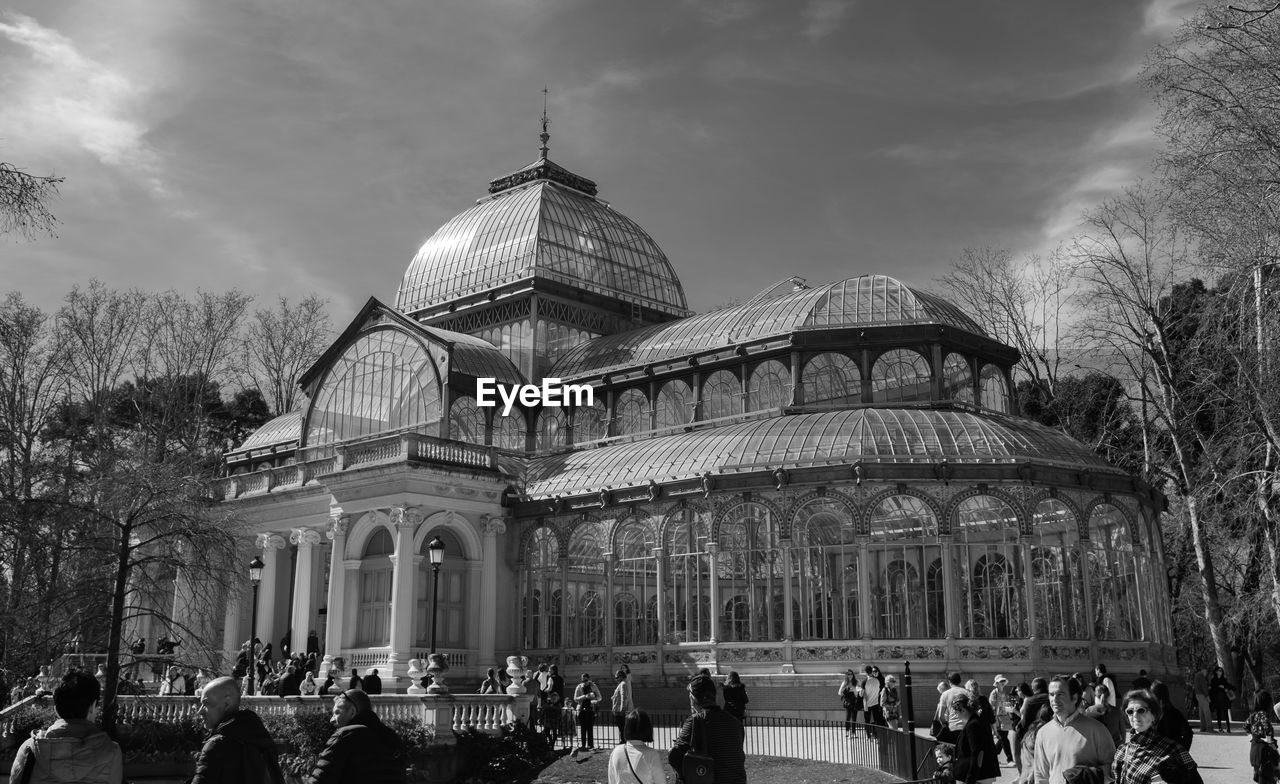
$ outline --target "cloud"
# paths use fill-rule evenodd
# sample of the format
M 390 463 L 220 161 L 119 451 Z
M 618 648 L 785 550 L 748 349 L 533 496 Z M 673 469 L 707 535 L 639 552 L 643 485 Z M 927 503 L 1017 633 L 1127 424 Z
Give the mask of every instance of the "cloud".
M 717 27 L 729 25 L 744 21 L 756 15 L 759 9 L 756 0 L 686 0 L 685 4 L 696 11 L 702 18 L 707 23 Z
M 821 39 L 835 32 L 840 26 L 851 7 L 849 0 L 812 0 L 803 11 L 806 24 L 804 32 L 805 37 L 813 41 Z
M 107 166 L 127 171 L 157 196 L 168 195 L 161 174 L 161 158 L 146 142 L 147 127 L 141 114 L 147 90 L 110 65 L 85 54 L 71 38 L 25 15 L 6 13 L 0 16 L 0 36 L 20 46 L 27 56 L 8 55 L 0 63 L 9 75 L 0 85 L 0 99 L 7 105 L 0 117 L 0 137 L 21 139 L 27 148 L 42 146 L 50 153 L 72 148 L 86 151 Z
M 1193 15 L 1202 4 L 1202 0 L 1151 0 L 1144 12 L 1144 22 L 1143 33 L 1154 36 L 1164 37 L 1176 30 L 1187 18 Z

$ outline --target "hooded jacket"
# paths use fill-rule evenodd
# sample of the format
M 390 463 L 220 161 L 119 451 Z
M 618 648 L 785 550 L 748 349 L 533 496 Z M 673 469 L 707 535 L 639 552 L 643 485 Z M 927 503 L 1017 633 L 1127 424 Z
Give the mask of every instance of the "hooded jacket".
M 243 709 L 232 713 L 210 733 L 197 759 L 195 774 L 190 784 L 280 784 L 284 778 L 279 766 L 275 742 L 256 713 L 250 710 Z
M 10 782 L 20 782 L 24 766 L 32 765 L 30 784 L 53 784 L 59 782 L 83 782 L 87 784 L 119 784 L 123 779 L 122 753 L 118 745 L 98 725 L 86 719 L 57 720 L 47 730 L 34 732 L 18 751 L 12 768 Z
M 406 780 L 407 761 L 403 757 L 399 737 L 371 711 L 363 711 L 356 714 L 349 723 L 335 730 L 329 738 L 309 779 L 307 784 L 403 784 Z

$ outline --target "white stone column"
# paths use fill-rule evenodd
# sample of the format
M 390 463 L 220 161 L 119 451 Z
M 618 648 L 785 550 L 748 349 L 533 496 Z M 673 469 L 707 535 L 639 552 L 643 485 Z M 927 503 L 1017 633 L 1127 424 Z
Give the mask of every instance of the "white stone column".
M 345 559 L 346 538 L 349 527 L 349 516 L 337 514 L 332 516 L 325 535 L 332 541 L 330 558 L 329 581 L 327 588 L 326 629 L 325 633 L 323 662 L 321 666 L 321 683 L 333 665 L 333 659 L 342 655 L 343 640 L 342 636 L 346 618 L 345 609 L 346 578 Z
M 224 617 L 224 622 L 222 646 L 222 661 L 218 664 L 222 672 L 229 672 L 234 665 L 240 646 L 243 641 L 240 637 L 243 583 L 237 582 L 228 588 L 227 605 Z
M 389 513 L 396 530 L 395 553 L 390 557 L 393 565 L 390 642 L 391 652 L 388 658 L 388 667 L 392 671 L 383 675 L 384 680 L 389 677 L 391 685 L 408 672 L 407 662 L 412 656 L 414 606 L 416 602 L 415 579 L 422 558 L 413 553 L 414 532 L 420 515 L 414 510 L 394 506 Z
M 320 532 L 309 528 L 299 527 L 292 530 L 290 540 L 298 548 L 297 561 L 294 577 L 293 596 L 291 615 L 291 640 L 294 651 L 305 651 L 308 635 L 312 626 L 314 571 L 315 573 L 315 548 L 320 542 Z
M 276 620 L 275 615 L 277 574 L 280 567 L 280 554 L 286 545 L 284 538 L 276 534 L 258 534 L 257 547 L 262 550 L 262 558 L 264 565 L 260 586 L 258 591 L 257 628 L 250 631 L 251 635 L 260 639 L 264 645 L 270 641 L 274 633 Z
M 481 519 L 482 538 L 482 555 L 478 652 L 481 665 L 488 666 L 496 661 L 496 637 L 498 590 L 498 563 L 500 550 L 497 539 L 507 531 L 505 522 L 498 518 Z

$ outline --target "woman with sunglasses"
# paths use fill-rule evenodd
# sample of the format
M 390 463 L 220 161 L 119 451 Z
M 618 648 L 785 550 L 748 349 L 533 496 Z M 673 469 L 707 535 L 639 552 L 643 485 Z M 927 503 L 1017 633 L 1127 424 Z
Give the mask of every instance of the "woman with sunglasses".
M 1149 690 L 1129 691 L 1122 703 L 1131 732 L 1129 740 L 1118 748 L 1113 759 L 1113 775 L 1116 784 L 1150 784 L 1154 782 L 1184 782 L 1188 784 L 1203 784 L 1195 762 L 1182 744 L 1159 734 L 1156 727 L 1162 714 L 1161 703 Z

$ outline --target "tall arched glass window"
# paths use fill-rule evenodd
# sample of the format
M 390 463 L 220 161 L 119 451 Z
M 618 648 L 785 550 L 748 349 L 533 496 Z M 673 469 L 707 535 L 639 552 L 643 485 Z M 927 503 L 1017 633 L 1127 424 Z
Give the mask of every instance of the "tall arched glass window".
M 791 393 L 791 375 L 788 367 L 778 360 L 766 360 L 755 367 L 749 377 L 747 411 L 755 411 L 776 409 L 790 404 Z
M 983 367 L 980 374 L 981 402 L 982 408 L 1001 413 L 1009 413 L 1010 409 L 1009 400 L 1009 390 L 1003 373 L 997 366 L 988 364 Z
M 626 591 L 615 593 L 614 602 L 614 645 L 621 646 L 628 646 L 640 644 L 644 619 L 641 612 L 642 604 L 634 595 Z
M 574 444 L 581 444 L 605 438 L 607 434 L 607 412 L 601 395 L 596 395 L 592 406 L 574 409 Z
M 634 388 L 622 390 L 615 399 L 615 406 L 614 435 L 628 435 L 647 431 L 651 429 L 649 422 L 649 409 L 647 396 L 642 390 Z
M 559 647 L 561 643 L 561 609 L 558 599 L 554 603 L 547 598 L 560 593 L 561 573 L 559 559 L 559 542 L 552 529 L 542 526 L 535 530 L 525 555 L 524 576 L 525 607 L 524 638 L 526 648 L 550 648 Z
M 956 558 L 955 569 L 961 584 L 960 634 L 964 637 L 986 638 L 1026 637 L 1024 602 L 1022 598 L 1023 575 L 1021 550 L 1018 544 L 1018 516 L 1009 504 L 996 496 L 980 495 L 964 499 L 958 506 L 953 551 Z
M 778 547 L 777 523 L 766 506 L 748 502 L 737 506 L 721 524 L 719 535 L 719 552 L 717 556 L 717 567 L 722 597 L 734 595 L 746 603 L 747 626 L 743 627 L 735 621 L 731 628 L 736 641 L 760 641 L 781 639 L 783 635 L 783 618 L 774 613 L 774 597 L 782 595 L 783 587 L 782 561 Z
M 569 618 L 569 647 L 592 647 L 603 644 L 602 607 L 600 597 L 605 591 L 604 569 L 606 564 L 605 555 L 607 548 L 607 529 L 603 522 L 590 520 L 577 525 L 570 537 L 566 607 L 572 612 Z
M 668 522 L 668 537 L 666 551 L 669 584 L 663 592 L 672 610 L 666 618 L 668 628 L 663 632 L 671 642 L 692 642 L 709 640 L 711 628 L 709 530 L 704 513 L 689 509 L 677 510 Z
M 388 645 L 391 616 L 391 590 L 393 567 L 390 557 L 394 552 L 393 540 L 386 528 L 378 527 L 365 544 L 359 571 L 360 585 L 357 624 L 356 645 L 362 647 L 376 647 Z
M 692 418 L 692 406 L 693 398 L 692 391 L 688 383 L 679 379 L 673 379 L 663 384 L 658 393 L 655 412 L 656 422 L 656 427 L 660 428 L 678 426 L 688 423 Z
M 1081 564 L 1077 519 L 1066 503 L 1049 497 L 1039 503 L 1034 511 L 1031 574 L 1036 614 L 1034 634 L 1043 639 L 1089 639 L 1085 624 L 1084 579 Z
M 710 420 L 742 413 L 741 388 L 737 377 L 727 370 L 721 370 L 710 374 L 703 382 L 701 399 L 702 419 Z
M 494 446 L 507 450 L 522 451 L 526 449 L 526 424 L 524 412 L 513 408 L 510 414 L 506 416 L 499 414 L 494 415 L 493 438 Z
M 937 521 L 929 506 L 917 497 L 897 494 L 883 500 L 872 510 L 868 568 L 873 618 L 873 636 L 885 638 L 935 638 L 944 636 L 943 615 L 925 603 L 926 593 L 922 579 L 930 566 L 941 558 Z
M 954 352 L 946 356 L 943 366 L 943 399 L 972 404 L 974 401 L 974 394 L 973 373 L 967 358 Z
M 478 407 L 474 398 L 469 396 L 460 396 L 454 400 L 450 407 L 449 418 L 449 437 L 455 440 L 484 445 L 485 441 L 485 424 L 483 411 Z
M 653 550 L 656 546 L 656 537 L 651 524 L 647 520 L 634 519 L 624 522 L 615 535 L 615 549 L 616 565 L 613 572 L 613 590 L 632 597 L 636 602 L 637 613 L 631 622 L 624 623 L 621 617 L 615 614 L 615 645 L 635 645 L 656 643 L 656 631 L 638 614 L 639 608 L 647 606 L 649 599 L 658 595 L 657 574 L 657 564 Z
M 563 408 L 555 407 L 549 407 L 541 409 L 537 415 L 536 448 L 540 451 L 548 451 L 560 448 L 565 445 L 565 437 L 566 417 Z
M 440 379 L 432 359 L 426 349 L 416 338 L 394 329 L 376 329 L 359 337 L 345 349 L 325 375 L 308 417 L 307 446 L 343 441 L 437 423 L 442 415 Z
M 928 402 L 931 398 L 931 374 L 928 360 L 917 351 L 906 349 L 892 349 L 882 354 L 874 363 L 871 373 L 873 401 L 877 403 L 912 402 Z
M 861 403 L 861 373 L 856 362 L 844 354 L 830 352 L 817 355 L 806 362 L 802 371 L 803 387 L 803 401 L 805 405 L 840 407 L 852 406 Z
M 1089 573 L 1091 593 L 1094 598 L 1094 627 L 1097 638 L 1107 640 L 1144 640 L 1137 558 L 1130 533 L 1127 519 L 1118 508 L 1110 504 L 1101 504 L 1093 508 L 1089 521 L 1090 542 L 1089 555 Z
M 793 551 L 792 564 L 792 595 L 800 604 L 794 620 L 801 626 L 798 639 L 846 639 L 859 637 L 858 548 L 855 542 L 853 522 L 848 511 L 844 506 L 829 499 L 817 499 L 808 503 L 797 512 L 792 532 Z

